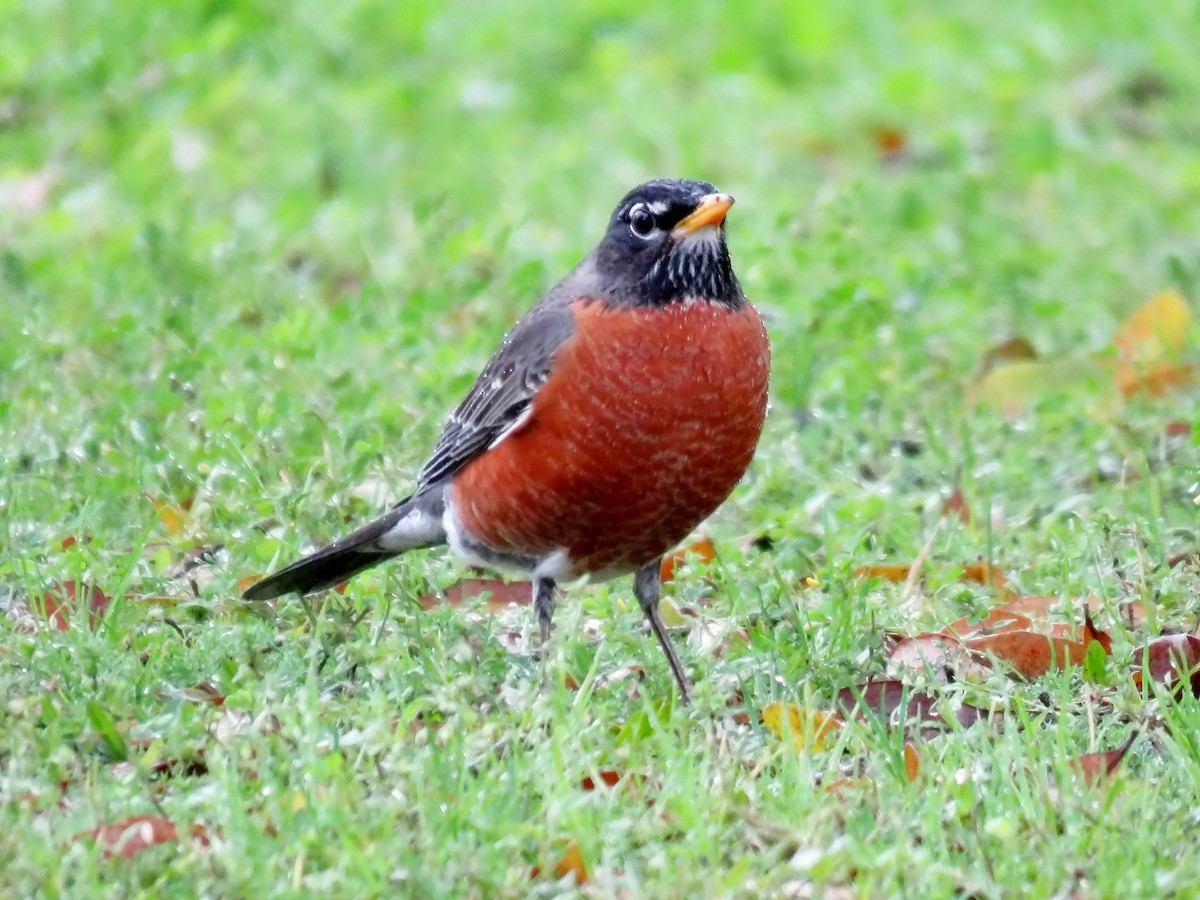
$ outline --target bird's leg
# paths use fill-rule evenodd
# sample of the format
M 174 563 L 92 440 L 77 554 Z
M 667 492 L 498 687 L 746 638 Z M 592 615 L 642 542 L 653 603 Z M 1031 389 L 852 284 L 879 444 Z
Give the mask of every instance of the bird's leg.
M 689 682 L 661 618 L 659 611 L 659 602 L 661 590 L 661 559 L 657 559 L 638 570 L 634 576 L 634 593 L 646 617 L 666 656 L 671 669 L 680 689 L 682 701 L 686 706 L 690 701 L 690 693 Z
M 552 621 L 555 605 L 554 593 L 556 586 L 554 580 L 547 578 L 535 578 L 533 585 L 533 603 L 535 608 L 540 629 L 541 642 L 544 646 L 550 639 Z

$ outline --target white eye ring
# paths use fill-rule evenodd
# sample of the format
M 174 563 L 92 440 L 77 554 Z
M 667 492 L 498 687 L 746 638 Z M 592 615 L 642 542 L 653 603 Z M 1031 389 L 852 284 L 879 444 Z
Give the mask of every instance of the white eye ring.
M 631 208 L 628 215 L 629 227 L 632 234 L 644 240 L 648 239 L 658 232 L 654 217 L 645 204 L 638 203 Z

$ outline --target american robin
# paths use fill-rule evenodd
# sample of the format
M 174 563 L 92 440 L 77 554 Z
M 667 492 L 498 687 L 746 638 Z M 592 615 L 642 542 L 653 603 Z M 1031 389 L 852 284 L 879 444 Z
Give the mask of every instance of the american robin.
M 470 564 L 530 575 L 542 640 L 549 639 L 556 582 L 588 576 L 599 580 L 633 572 L 633 590 L 667 658 L 685 703 L 690 686 L 658 613 L 661 559 L 724 501 L 742 477 L 756 449 L 766 414 L 770 348 L 763 321 L 740 289 L 725 242 L 725 218 L 734 198 L 699 180 L 653 180 L 630 191 L 618 205 L 598 246 L 516 323 L 447 422 L 410 495 L 377 520 L 255 584 L 244 593 L 249 601 L 328 588 L 367 568 L 409 550 L 446 544 Z

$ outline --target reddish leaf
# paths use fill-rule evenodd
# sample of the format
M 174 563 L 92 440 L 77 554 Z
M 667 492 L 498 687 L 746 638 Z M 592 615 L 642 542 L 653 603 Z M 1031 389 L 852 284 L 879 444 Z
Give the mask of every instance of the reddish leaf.
M 99 588 L 75 581 L 68 581 L 54 586 L 42 596 L 45 616 L 61 631 L 66 631 L 70 628 L 69 620 L 80 601 L 80 597 L 86 598 L 86 603 L 89 613 L 89 624 L 94 628 L 98 619 L 105 614 L 111 599 Z
M 970 510 L 960 486 L 956 485 L 952 493 L 943 503 L 940 514 L 944 517 L 956 517 L 965 524 L 969 524 L 971 520 Z
M 676 551 L 663 559 L 661 567 L 661 577 L 664 582 L 671 581 L 680 565 L 687 561 L 691 557 L 697 558 L 701 563 L 709 563 L 716 559 L 716 549 L 710 538 L 704 537 Z
M 1134 682 L 1140 691 L 1143 686 L 1144 673 L 1148 671 L 1150 680 L 1172 690 L 1181 689 L 1186 679 L 1194 695 L 1200 697 L 1200 638 L 1190 634 L 1172 634 L 1160 636 L 1134 651 L 1133 662 L 1140 668 L 1134 674 Z M 1141 668 L 1144 659 L 1146 668 Z
M 598 777 L 598 781 L 590 776 L 585 776 L 581 781 L 581 789 L 585 791 L 593 791 L 597 788 L 598 783 L 611 788 L 620 782 L 622 778 L 622 774 L 614 770 L 602 770 L 597 773 Z
M 844 715 L 862 720 L 871 715 L 881 718 L 890 727 L 916 724 L 922 736 L 931 736 L 940 732 L 947 723 L 938 708 L 938 699 L 927 693 L 913 691 L 897 678 L 866 682 L 854 688 L 845 688 L 838 692 L 835 705 Z M 963 702 L 955 711 L 955 719 L 965 728 L 988 716 L 986 711 Z M 898 721 L 897 715 L 906 699 L 903 721 Z
M 950 637 L 968 638 L 982 634 L 995 633 L 1012 630 L 1026 630 L 1032 626 L 1032 621 L 1023 615 L 1012 612 L 1007 605 L 989 612 L 985 618 L 974 624 L 968 617 L 964 617 L 945 627 L 941 633 Z
M 430 610 L 445 605 L 461 608 L 467 600 L 489 594 L 488 598 L 482 606 L 486 612 L 495 613 L 505 610 L 511 605 L 528 606 L 532 601 L 532 584 L 526 581 L 504 582 L 498 579 L 484 578 L 468 578 L 460 581 L 441 592 L 441 597 L 437 594 L 429 594 L 419 598 L 418 602 L 423 608 Z
M 1088 646 L 1081 642 L 1025 631 L 1011 631 L 974 638 L 967 641 L 967 646 L 982 653 L 990 654 L 1010 664 L 1018 673 L 1027 678 L 1036 678 L 1055 668 L 1083 665 Z
M 178 840 L 177 828 L 173 822 L 160 816 L 136 816 L 123 822 L 104 824 L 76 837 L 93 840 L 103 851 L 105 857 L 119 856 L 124 859 L 130 859 L 138 853 L 153 846 Z M 211 844 L 206 828 L 194 823 L 190 828 L 190 836 L 200 845 L 206 847 Z
M 1086 754 L 1070 762 L 1071 767 L 1082 779 L 1087 785 L 1095 785 L 1105 781 L 1115 774 L 1138 735 L 1135 729 L 1121 746 L 1113 750 Z

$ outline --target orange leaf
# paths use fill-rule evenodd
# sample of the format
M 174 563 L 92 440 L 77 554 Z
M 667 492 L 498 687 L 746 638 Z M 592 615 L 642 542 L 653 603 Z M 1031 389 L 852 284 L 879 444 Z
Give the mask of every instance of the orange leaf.
M 1128 360 L 1156 358 L 1169 351 L 1177 351 L 1183 347 L 1190 320 L 1190 311 L 1183 299 L 1176 291 L 1166 291 L 1149 300 L 1136 310 L 1123 324 L 1115 336 L 1115 343 L 1122 358 Z
M 179 535 L 185 530 L 189 512 L 193 502 L 192 498 L 186 498 L 181 503 L 176 504 L 162 498 L 146 495 L 150 499 L 154 506 L 161 523 L 170 535 Z
M 263 574 L 250 574 L 238 580 L 235 586 L 235 591 L 240 595 L 252 586 L 263 579 Z
M 919 776 L 920 768 L 920 757 L 914 744 L 910 741 L 906 741 L 903 748 L 903 755 L 907 780 L 911 783 L 916 781 Z
M 994 590 L 1003 595 L 1013 595 L 1002 572 L 985 561 L 963 565 L 959 581 L 976 583 L 986 586 L 992 586 Z M 854 569 L 854 577 L 861 579 L 878 578 L 885 581 L 900 583 L 907 581 L 912 566 L 897 564 L 862 566 Z
M 430 610 L 445 605 L 459 608 L 469 599 L 482 596 L 485 592 L 490 595 L 483 605 L 484 610 L 490 613 L 495 613 L 505 610 L 511 605 L 528 606 L 532 601 L 532 583 L 525 581 L 504 582 L 498 579 L 482 578 L 468 578 L 460 581 L 441 592 L 441 596 L 435 593 L 423 596 L 416 601 L 425 609 Z
M 873 130 L 872 138 L 876 149 L 886 160 L 893 161 L 900 157 L 905 151 L 908 143 L 906 133 L 900 128 L 893 126 L 879 126 Z
M 93 840 L 102 849 L 105 857 L 118 856 L 127 860 L 144 850 L 157 845 L 178 840 L 177 828 L 173 822 L 160 816 L 143 816 L 133 817 L 123 822 L 105 824 L 77 836 Z M 191 825 L 190 832 L 192 839 L 202 846 L 210 846 L 210 840 L 206 829 L 200 825 Z
M 695 557 L 704 563 L 709 563 L 716 559 L 716 549 L 710 538 L 704 537 L 676 551 L 663 559 L 661 567 L 661 577 L 663 582 L 670 581 L 674 578 L 677 568 L 691 557 Z
M 1169 291 L 1160 294 L 1139 307 L 1121 327 L 1115 337 L 1118 359 L 1114 375 L 1118 389 L 1127 396 L 1143 391 L 1159 397 L 1172 388 L 1190 383 L 1196 379 L 1196 366 L 1163 358 L 1178 355 L 1184 346 L 1191 317 L 1189 308 L 1178 293 Z
M 868 579 L 877 578 L 888 582 L 901 583 L 906 582 L 911 566 L 899 564 L 883 565 L 860 566 L 854 570 L 854 577 L 861 579 Z
M 554 867 L 553 872 L 556 879 L 560 879 L 573 874 L 576 886 L 581 886 L 587 883 L 589 879 L 581 851 L 577 843 L 569 840 L 563 855 Z M 535 865 L 530 872 L 530 879 L 537 879 L 541 874 L 541 868 Z

